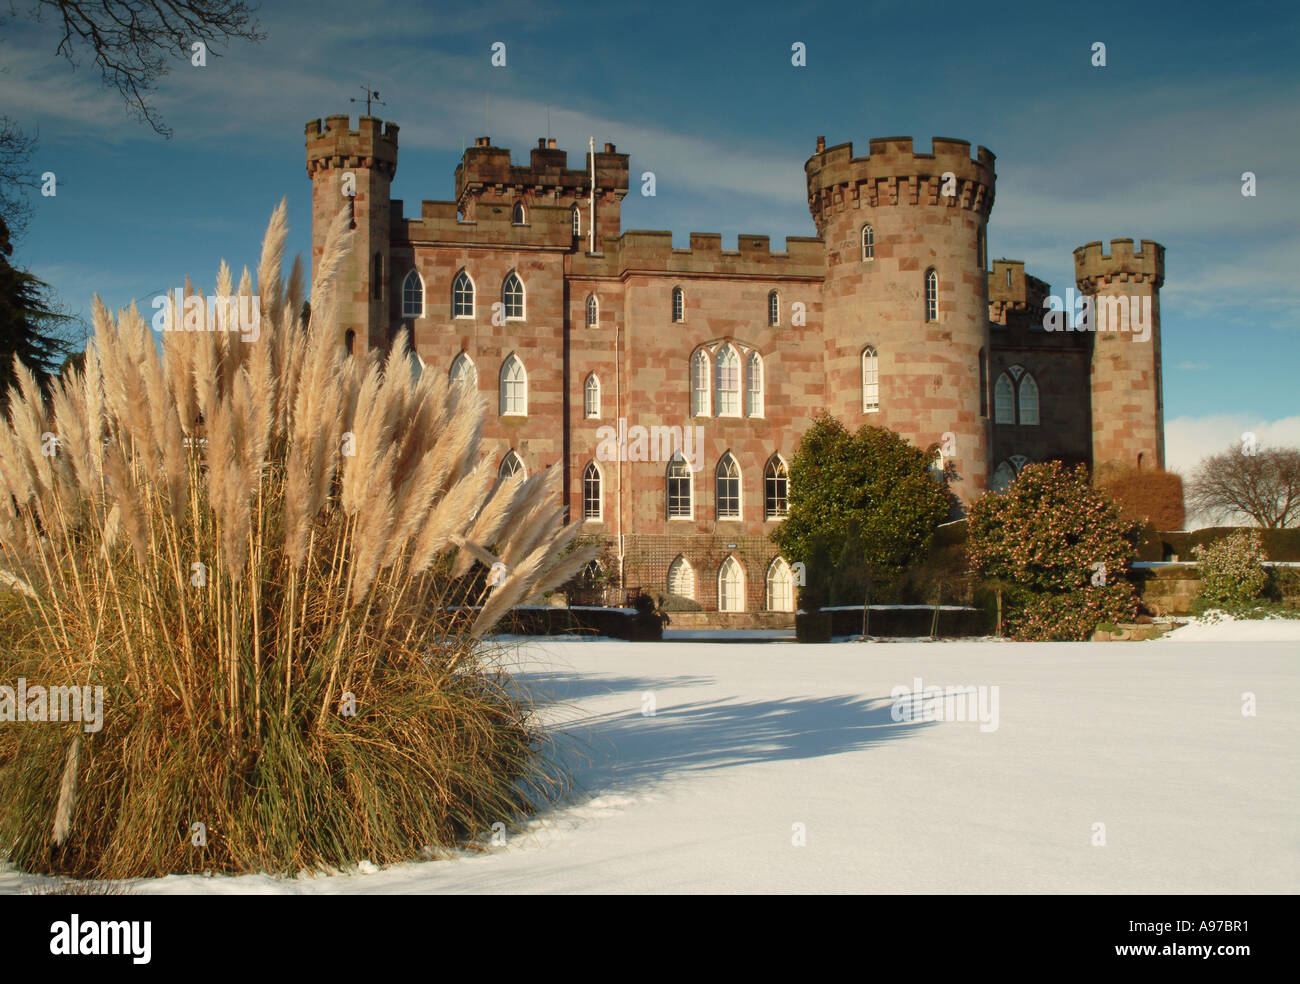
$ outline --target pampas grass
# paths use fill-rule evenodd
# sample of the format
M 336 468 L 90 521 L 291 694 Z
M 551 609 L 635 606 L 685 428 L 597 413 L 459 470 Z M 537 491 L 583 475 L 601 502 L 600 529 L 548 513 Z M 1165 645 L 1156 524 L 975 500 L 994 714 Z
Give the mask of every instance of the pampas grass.
M 96 734 L 70 723 L 0 723 L 0 847 L 19 868 L 94 879 L 212 870 L 289 872 L 415 858 L 424 848 L 452 846 L 516 816 L 559 780 L 544 761 L 527 703 L 494 665 L 482 641 L 509 607 L 564 583 L 591 558 L 591 550 L 566 551 L 577 527 L 564 525 L 555 471 L 497 484 L 478 447 L 485 407 L 476 393 L 434 372 L 417 375 L 403 336 L 385 356 L 345 357 L 338 321 L 336 279 L 350 246 L 345 214 L 332 224 L 312 289 L 312 323 L 301 324 L 302 267 L 281 278 L 286 226 L 283 202 L 271 217 L 256 275 L 262 326 L 257 342 L 230 331 L 166 331 L 160 348 L 134 307 L 112 317 L 96 297 L 84 369 L 57 380 L 48 399 L 21 365 L 0 436 L 0 584 L 10 600 L 0 613 L 7 639 L 0 684 L 22 675 L 45 686 L 103 686 L 104 725 Z M 486 586 L 483 567 L 499 560 L 508 567 L 501 584 Z M 216 293 L 231 294 L 234 277 L 223 262 Z M 254 281 L 245 269 L 236 291 L 249 297 Z

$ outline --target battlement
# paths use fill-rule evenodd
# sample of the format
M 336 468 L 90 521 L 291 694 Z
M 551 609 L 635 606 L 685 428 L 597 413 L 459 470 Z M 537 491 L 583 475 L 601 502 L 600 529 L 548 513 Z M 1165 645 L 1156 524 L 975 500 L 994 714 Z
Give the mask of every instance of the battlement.
M 690 248 L 675 248 L 669 231 L 627 230 L 615 240 L 606 240 L 604 255 L 599 262 L 590 257 L 575 257 L 574 273 L 596 274 L 598 264 L 608 276 L 627 272 L 648 273 L 667 273 L 751 276 L 760 278 L 787 277 L 820 280 L 824 274 L 824 244 L 818 239 L 810 237 L 785 237 L 785 250 L 771 250 L 768 236 L 749 234 L 738 235 L 736 249 L 722 249 L 722 235 L 714 233 L 690 233 Z
M 932 153 L 917 153 L 911 137 L 871 138 L 867 157 L 854 157 L 852 142 L 826 148 L 823 137 L 818 139 L 817 151 L 805 164 L 809 207 L 820 230 L 828 212 L 865 206 L 874 208 L 886 205 L 955 205 L 988 215 L 992 208 L 995 186 L 995 154 L 980 145 L 972 159 L 969 141 L 939 137 L 932 138 Z M 943 175 L 950 171 L 955 180 L 951 195 L 944 195 Z
M 1091 242 L 1074 250 L 1074 261 L 1077 286 L 1085 292 L 1092 292 L 1101 284 L 1114 281 L 1125 282 L 1150 283 L 1157 289 L 1162 286 L 1164 278 L 1164 247 L 1151 240 L 1140 240 L 1140 250 L 1135 252 L 1133 239 L 1112 239 L 1110 243 L 1110 252 L 1106 253 L 1100 241 Z
M 1000 304 L 1018 310 L 1042 310 L 1051 287 L 1044 281 L 1026 273 L 1024 261 L 1018 260 L 999 259 L 992 262 L 992 269 L 988 274 L 988 293 L 990 305 Z
M 399 125 L 369 116 L 359 117 L 357 130 L 350 129 L 350 115 L 338 114 L 307 122 L 305 129 L 308 176 L 322 169 L 366 167 L 382 171 L 391 180 L 396 171 Z
M 538 147 L 532 150 L 528 166 L 512 164 L 510 149 L 492 146 L 490 137 L 479 137 L 473 146 L 466 149 L 455 171 L 455 200 L 463 209 L 468 200 L 486 195 L 492 197 L 527 195 L 535 201 L 548 194 L 554 200 L 579 198 L 589 193 L 591 182 L 591 155 L 584 154 L 585 166 L 581 169 L 567 168 L 567 152 L 556 148 L 554 139 L 539 138 Z M 603 152 L 595 153 L 595 182 L 597 195 L 621 200 L 628 191 L 629 155 L 617 153 L 613 143 L 605 143 Z

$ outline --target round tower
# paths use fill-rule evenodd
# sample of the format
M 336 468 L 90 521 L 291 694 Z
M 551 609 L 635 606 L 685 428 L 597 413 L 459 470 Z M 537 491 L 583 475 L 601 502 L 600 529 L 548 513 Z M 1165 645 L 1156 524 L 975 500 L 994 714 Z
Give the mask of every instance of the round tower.
M 1077 328 L 1094 332 L 1091 371 L 1092 438 L 1094 475 L 1114 469 L 1163 469 L 1164 461 L 1163 402 L 1158 291 L 1164 280 L 1164 247 L 1151 240 L 1142 240 L 1137 252 L 1131 239 L 1114 239 L 1107 255 L 1101 242 L 1091 242 L 1073 251 L 1077 289 L 1090 301 Z
M 355 352 L 361 353 L 363 346 L 387 347 L 392 283 L 390 268 L 390 186 L 396 170 L 398 126 L 369 116 L 360 116 L 358 130 L 350 130 L 350 117 L 344 113 L 306 124 L 306 166 L 313 187 L 312 210 L 312 276 L 320 259 L 329 225 L 341 209 L 352 208 L 353 246 L 340 274 L 340 343 L 352 338 Z
M 932 154 L 914 152 L 911 137 L 871 139 L 869 156 L 854 158 L 851 143 L 826 148 L 819 138 L 817 153 L 805 164 L 810 211 L 826 250 L 826 274 L 823 290 L 827 408 L 853 429 L 864 423 L 892 428 L 920 447 L 940 443 L 958 477 L 952 488 L 966 502 L 987 488 L 989 444 L 987 400 L 981 400 L 981 365 L 990 344 L 985 231 L 995 192 L 994 154 L 981 146 L 972 160 L 969 142 L 935 137 Z

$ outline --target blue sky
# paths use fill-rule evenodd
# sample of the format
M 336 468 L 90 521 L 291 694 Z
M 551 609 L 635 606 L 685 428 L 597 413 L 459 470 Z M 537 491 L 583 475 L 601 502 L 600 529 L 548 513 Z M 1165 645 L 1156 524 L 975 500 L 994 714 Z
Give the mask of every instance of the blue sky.
M 1093 239 L 1154 238 L 1167 249 L 1167 278 L 1161 301 L 1170 466 L 1184 468 L 1251 428 L 1266 442 L 1300 443 L 1300 405 L 1295 378 L 1300 362 L 1300 9 L 1293 4 L 1134 3 L 953 5 L 877 2 L 619 5 L 528 2 L 458 5 L 399 0 L 286 4 L 270 1 L 258 13 L 267 40 L 235 46 L 200 69 L 178 59 L 154 101 L 176 136 L 166 141 L 133 119 L 85 59 L 75 71 L 55 53 L 53 25 L 8 24 L 0 42 L 0 110 L 40 137 L 34 169 L 57 174 L 58 195 L 34 200 L 35 216 L 15 255 L 81 313 L 95 290 L 113 307 L 149 298 L 188 275 L 209 288 L 221 259 L 252 266 L 269 212 L 282 195 L 290 199 L 291 252 L 309 251 L 310 201 L 302 133 L 308 119 L 359 109 L 348 101 L 368 81 L 388 104 L 375 112 L 401 125 L 399 166 L 393 194 L 409 203 L 452 196 L 452 173 L 464 145 L 485 132 L 521 160 L 548 129 L 579 167 L 589 135 L 630 154 L 633 173 L 656 172 L 657 196 L 630 195 L 623 208 L 625 228 L 670 229 L 681 246 L 691 231 L 770 234 L 775 249 L 786 235 L 815 235 L 806 207 L 802 167 L 819 133 L 865 154 L 870 137 L 910 133 L 923 151 L 934 134 L 967 139 L 997 153 L 998 188 L 988 236 L 991 257 L 1020 258 L 1059 294 L 1072 282 L 1072 249 Z M 1241 173 L 1257 174 L 1258 196 L 1241 196 Z M 507 67 L 490 66 L 491 45 L 506 42 Z M 790 65 L 794 41 L 807 45 L 807 67 Z M 1105 68 L 1090 65 L 1095 40 L 1107 44 Z

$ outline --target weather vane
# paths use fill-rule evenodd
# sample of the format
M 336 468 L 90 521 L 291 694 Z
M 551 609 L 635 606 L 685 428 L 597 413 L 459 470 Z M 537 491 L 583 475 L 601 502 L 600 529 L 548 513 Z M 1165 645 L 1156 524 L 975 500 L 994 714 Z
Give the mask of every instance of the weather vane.
M 386 103 L 379 100 L 380 93 L 376 90 L 372 91 L 368 85 L 360 86 L 366 94 L 365 98 L 366 106 L 366 116 L 371 115 L 371 105 L 372 101 L 376 104 L 385 107 Z M 354 97 L 349 100 L 354 103 L 359 102 L 359 100 Z

